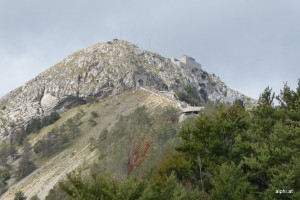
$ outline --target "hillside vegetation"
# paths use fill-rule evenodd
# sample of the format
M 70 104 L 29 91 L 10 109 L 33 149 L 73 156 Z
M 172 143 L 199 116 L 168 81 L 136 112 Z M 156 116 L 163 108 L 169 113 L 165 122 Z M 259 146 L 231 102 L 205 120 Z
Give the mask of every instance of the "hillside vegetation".
M 300 199 L 300 150 L 300 80 L 295 92 L 286 85 L 277 96 L 268 88 L 262 93 L 258 102 L 230 88 L 216 76 L 203 70 L 199 63 L 195 66 L 191 64 L 181 65 L 156 53 L 144 50 L 126 41 L 115 40 L 110 42 L 100 43 L 76 52 L 19 88 L 0 98 L 0 200 L 25 199 L 46 199 L 50 200 L 63 199 L 193 199 Z M 190 104 L 205 107 L 197 118 L 189 118 L 182 123 L 177 122 L 181 113 L 178 107 L 181 100 Z
M 61 115 L 55 123 L 45 127 L 38 131 L 29 134 L 21 146 L 15 146 L 15 148 L 21 155 L 20 159 L 18 155 L 14 160 L 7 154 L 8 161 L 7 166 L 8 171 L 0 171 L 3 176 L 1 189 L 10 188 L 0 199 L 13 199 L 16 192 L 21 191 L 28 197 L 34 196 L 36 193 L 42 200 L 57 182 L 67 175 L 66 174 L 78 168 L 84 168 L 95 162 L 98 163 L 98 161 L 102 163 L 98 170 L 102 172 L 114 172 L 117 177 L 127 177 L 127 171 L 125 166 L 128 147 L 137 144 L 144 146 L 145 141 L 149 139 L 151 151 L 147 152 L 147 157 L 154 157 L 154 153 L 161 156 L 166 148 L 173 148 L 174 144 L 177 140 L 175 134 L 178 129 L 177 121 L 178 113 L 176 109 L 177 101 L 170 100 L 145 91 L 140 90 L 126 93 L 99 101 L 95 101 L 88 104 L 77 107 Z M 32 170 L 31 174 L 19 181 L 14 171 L 20 167 L 20 160 L 25 152 L 24 147 L 25 144 L 29 144 L 29 150 L 27 154 L 30 161 L 35 166 Z M 138 174 L 144 174 L 154 163 L 147 159 L 148 164 L 132 171 Z M 137 113 L 130 123 L 126 120 L 128 115 L 133 112 Z M 147 124 L 149 130 L 138 126 L 139 122 Z M 166 119 L 166 123 L 162 123 L 163 129 L 158 125 Z M 131 128 L 124 128 L 131 123 Z M 119 126 L 113 126 L 116 122 Z M 136 118 L 140 121 L 135 122 Z
M 261 95 L 257 107 L 251 110 L 246 110 L 238 103 L 228 107 L 222 105 L 214 112 L 204 113 L 193 122 L 183 126 L 179 132 L 180 140 L 176 147 L 176 151 L 165 151 L 164 159 L 159 162 L 146 174 L 127 174 L 127 179 L 121 179 L 112 172 L 108 174 L 99 172 L 98 168 L 88 167 L 89 174 L 84 171 L 74 172 L 68 175 L 66 181 L 60 182 L 58 188 L 50 193 L 49 199 L 56 199 L 57 196 L 74 199 L 210 199 L 215 200 L 232 199 L 236 200 L 243 199 L 300 199 L 300 145 L 300 82 L 295 92 L 285 85 L 280 94 L 276 96 L 268 87 Z M 141 133 L 149 128 L 147 122 L 135 117 L 148 113 L 140 108 L 129 118 L 132 122 L 125 127 L 121 119 L 112 130 L 125 130 L 132 127 L 133 123 L 137 123 Z M 143 160 L 138 167 L 145 165 Z M 276 99 L 279 105 L 274 105 Z

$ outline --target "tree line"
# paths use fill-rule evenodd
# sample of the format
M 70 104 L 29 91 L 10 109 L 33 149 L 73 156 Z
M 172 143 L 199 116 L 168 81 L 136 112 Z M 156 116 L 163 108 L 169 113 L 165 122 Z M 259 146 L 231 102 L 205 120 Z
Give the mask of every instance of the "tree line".
M 193 122 L 183 126 L 178 133 L 181 141 L 176 147 L 176 152 L 167 151 L 163 160 L 150 171 L 146 177 L 130 178 L 123 180 L 116 179 L 109 175 L 91 173 L 88 183 L 80 171 L 69 174 L 66 181 L 62 181 L 59 186 L 65 196 L 74 199 L 210 199 L 216 200 L 231 199 L 235 200 L 244 199 L 300 199 L 300 102 L 300 80 L 295 92 L 286 83 L 278 96 L 270 88 L 266 88 L 260 96 L 257 106 L 250 110 L 245 110 L 238 101 L 231 106 L 218 105 L 216 111 L 203 113 Z

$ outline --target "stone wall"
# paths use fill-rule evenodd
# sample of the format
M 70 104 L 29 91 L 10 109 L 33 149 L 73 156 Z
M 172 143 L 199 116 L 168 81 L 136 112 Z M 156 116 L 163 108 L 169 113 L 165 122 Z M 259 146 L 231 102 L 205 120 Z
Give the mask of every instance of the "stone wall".
M 145 75 L 140 75 L 136 74 L 135 77 L 135 82 L 136 88 L 142 87 L 146 87 L 147 85 L 147 76 Z M 142 82 L 142 86 L 141 84 Z
M 178 60 L 175 58 L 171 58 L 171 61 L 175 64 L 180 67 L 184 67 L 186 68 L 193 69 L 198 68 L 196 69 L 201 69 L 201 64 L 197 63 L 194 58 L 193 58 L 185 55 L 181 57 L 180 60 Z
M 176 94 L 172 91 L 159 91 L 159 93 L 168 98 L 172 99 L 176 99 Z
M 197 63 L 194 58 L 193 58 L 185 55 L 181 57 L 180 60 L 182 63 L 186 64 L 187 67 L 192 69 L 195 68 L 201 69 L 201 64 Z

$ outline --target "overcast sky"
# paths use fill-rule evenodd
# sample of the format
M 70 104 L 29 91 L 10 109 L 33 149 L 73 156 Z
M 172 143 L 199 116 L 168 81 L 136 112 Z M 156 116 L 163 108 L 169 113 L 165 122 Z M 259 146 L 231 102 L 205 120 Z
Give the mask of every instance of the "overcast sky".
M 300 76 L 300 0 L 162 0 L 52 0 L 0 0 L 0 97 L 29 80 L 75 51 L 89 46 L 95 43 L 108 41 L 116 38 L 120 38 L 136 44 L 145 49 L 149 49 L 167 57 L 179 57 L 184 54 L 194 57 L 202 65 L 203 69 L 220 77 L 228 86 L 254 98 L 258 97 L 265 87 L 269 86 L 278 92 L 285 81 L 294 89 Z

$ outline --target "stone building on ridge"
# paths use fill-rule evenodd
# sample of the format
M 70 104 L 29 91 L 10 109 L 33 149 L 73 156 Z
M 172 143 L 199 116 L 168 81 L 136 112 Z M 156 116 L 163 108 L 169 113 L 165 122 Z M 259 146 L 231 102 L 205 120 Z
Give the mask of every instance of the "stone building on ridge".
M 201 64 L 197 63 L 194 58 L 190 57 L 186 55 L 184 55 L 179 59 L 181 60 L 179 60 L 175 58 L 171 58 L 171 60 L 174 64 L 178 65 L 178 66 L 183 68 L 184 67 L 191 69 L 191 70 L 196 68 L 197 69 L 201 69 Z

